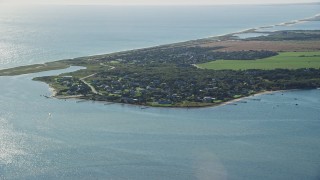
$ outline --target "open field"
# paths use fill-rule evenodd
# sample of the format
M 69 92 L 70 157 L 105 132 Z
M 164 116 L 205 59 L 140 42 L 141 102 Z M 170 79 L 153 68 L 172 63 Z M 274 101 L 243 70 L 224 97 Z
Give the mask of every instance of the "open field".
M 316 52 L 289 52 L 281 53 L 276 56 L 268 58 L 256 60 L 219 60 L 201 64 L 197 64 L 197 67 L 204 69 L 223 70 L 229 69 L 231 70 L 235 70 L 258 69 L 266 70 L 279 69 L 288 69 L 311 68 L 320 68 L 320 51 Z

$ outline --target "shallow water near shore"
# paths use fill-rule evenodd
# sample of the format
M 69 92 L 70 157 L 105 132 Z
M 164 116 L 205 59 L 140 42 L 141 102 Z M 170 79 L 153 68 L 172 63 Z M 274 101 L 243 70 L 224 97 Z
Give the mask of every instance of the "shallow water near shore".
M 320 175 L 319 171 L 320 157 L 320 130 L 320 90 L 289 91 L 249 97 L 244 99 L 236 105 L 228 105 L 216 107 L 196 109 L 178 109 L 156 108 L 142 109 L 138 106 L 113 104 L 109 105 L 87 101 L 79 103 L 75 100 L 62 100 L 46 98 L 39 95 L 51 95 L 47 85 L 40 82 L 31 81 L 31 77 L 55 74 L 66 70 L 59 70 L 42 73 L 12 77 L 0 77 L 0 82 L 5 88 L 0 88 L 0 139 L 0 178 L 7 179 L 54 179 L 58 178 L 85 179 L 235 179 L 318 179 Z M 76 70 L 76 66 L 67 70 Z

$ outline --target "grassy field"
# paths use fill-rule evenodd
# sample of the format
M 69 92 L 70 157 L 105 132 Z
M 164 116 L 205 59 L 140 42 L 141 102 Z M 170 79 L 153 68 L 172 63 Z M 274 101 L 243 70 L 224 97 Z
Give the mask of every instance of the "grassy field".
M 197 67 L 204 69 L 222 70 L 229 69 L 235 70 L 258 69 L 269 70 L 281 68 L 279 69 L 288 69 L 311 68 L 320 68 L 320 51 L 315 52 L 289 52 L 281 53 L 277 56 L 272 57 L 263 59 L 255 60 L 219 60 L 201 64 L 197 64 Z

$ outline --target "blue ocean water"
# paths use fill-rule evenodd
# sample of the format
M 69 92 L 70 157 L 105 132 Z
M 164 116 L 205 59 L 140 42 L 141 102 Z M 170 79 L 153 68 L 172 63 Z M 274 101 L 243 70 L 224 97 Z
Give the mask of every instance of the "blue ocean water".
M 196 109 L 177 109 L 155 108 L 142 109 L 138 106 L 96 103 L 90 101 L 82 102 L 75 100 L 68 100 L 48 99 L 40 95 L 51 93 L 45 83 L 31 81 L 32 77 L 54 74 L 62 70 L 30 75 L 11 77 L 0 77 L 0 83 L 4 88 L 0 88 L 0 179 L 154 179 L 228 179 L 232 180 L 265 179 L 288 179 L 292 180 L 311 179 L 317 180 L 320 176 L 320 90 L 281 92 L 270 95 L 254 96 L 243 100 L 248 103 L 242 103 L 217 107 Z
M 40 82 L 31 81 L 32 77 L 57 74 L 78 69 L 78 67 L 72 67 L 66 70 L 62 70 L 10 77 L 0 77 L 0 179 L 170 179 L 207 179 L 254 180 L 285 179 L 296 180 L 305 179 L 316 180 L 320 178 L 320 90 L 282 92 L 246 98 L 244 103 L 209 108 L 193 109 L 177 109 L 155 108 L 142 109 L 138 106 L 113 104 L 109 105 L 88 101 L 48 99 L 43 96 L 52 94 L 47 85 Z M 275 24 L 311 16 L 318 13 L 319 6 L 309 5 L 293 6 L 249 6 L 181 7 L 137 7 L 75 6 L 37 7 L 15 10 L 7 9 L 0 11 L 0 68 L 13 67 L 19 65 L 44 62 L 54 60 L 148 46 L 186 40 L 227 33 L 258 26 Z

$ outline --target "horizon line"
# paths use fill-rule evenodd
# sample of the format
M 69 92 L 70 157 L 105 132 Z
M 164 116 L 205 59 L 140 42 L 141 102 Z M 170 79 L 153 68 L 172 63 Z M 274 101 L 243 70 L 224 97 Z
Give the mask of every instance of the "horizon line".
M 73 3 L 42 3 L 38 2 L 28 3 L 17 3 L 3 2 L 2 4 L 5 5 L 24 5 L 22 6 L 29 5 L 81 5 L 96 5 L 115 6 L 211 6 L 230 5 L 294 5 L 313 4 L 320 4 L 320 1 L 316 1 L 314 2 L 303 2 L 289 3 L 291 2 L 271 3 L 215 3 L 217 4 L 209 3 L 201 3 L 203 4 L 198 3 L 192 4 L 194 3 L 185 3 L 187 4 L 176 3 L 168 4 L 170 3 L 164 4 L 160 4 L 154 3 L 156 4 L 150 3 L 81 3 L 77 4 Z

